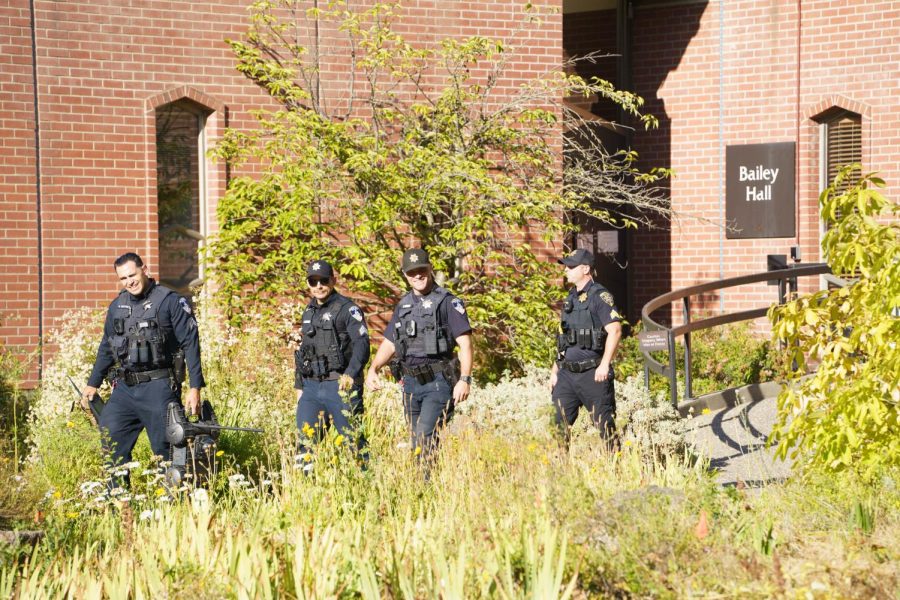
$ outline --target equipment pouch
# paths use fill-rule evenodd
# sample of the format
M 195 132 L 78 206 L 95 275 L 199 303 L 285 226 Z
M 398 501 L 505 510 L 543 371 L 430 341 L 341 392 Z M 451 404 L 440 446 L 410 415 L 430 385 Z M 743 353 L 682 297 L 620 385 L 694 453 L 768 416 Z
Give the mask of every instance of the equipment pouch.
M 426 355 L 432 356 L 438 354 L 438 345 L 437 334 L 435 330 L 426 328 L 424 342 L 424 350 Z
M 446 363 L 443 369 L 442 373 L 452 389 L 460 379 L 460 363 L 457 357 L 454 359 Z
M 402 372 L 400 364 L 400 361 L 395 359 L 396 360 L 391 360 L 388 364 L 389 370 L 391 374 L 395 381 L 401 381 L 402 376 Z
M 605 346 L 605 342 L 606 334 L 605 330 L 601 329 L 593 329 L 592 332 L 593 344 L 592 349 L 599 351 L 603 351 Z
M 179 349 L 174 355 L 173 360 L 173 373 L 175 382 L 178 386 L 182 385 L 185 379 L 186 371 L 186 365 L 183 350 Z
M 115 334 L 120 336 L 125 334 L 125 319 L 120 319 L 116 318 L 118 319 L 113 319 L 113 327 Z
M 412 320 L 407 321 L 405 328 L 405 335 L 411 338 L 417 336 L 417 330 L 416 321 Z

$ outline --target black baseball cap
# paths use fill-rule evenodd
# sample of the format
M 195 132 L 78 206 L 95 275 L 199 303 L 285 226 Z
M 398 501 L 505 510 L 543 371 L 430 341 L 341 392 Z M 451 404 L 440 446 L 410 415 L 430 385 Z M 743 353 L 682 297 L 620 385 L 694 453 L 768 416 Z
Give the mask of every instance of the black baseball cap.
M 566 256 L 558 260 L 559 263 L 571 268 L 576 266 L 583 265 L 594 266 L 594 257 L 592 253 L 586 249 L 582 248 L 578 248 Z
M 307 277 L 319 277 L 323 279 L 330 279 L 335 275 L 332 266 L 327 261 L 321 260 L 317 260 L 310 263 L 307 269 Z
M 404 273 L 423 267 L 430 267 L 431 265 L 428 253 L 423 249 L 417 249 L 409 249 L 404 252 L 401 262 L 401 268 Z

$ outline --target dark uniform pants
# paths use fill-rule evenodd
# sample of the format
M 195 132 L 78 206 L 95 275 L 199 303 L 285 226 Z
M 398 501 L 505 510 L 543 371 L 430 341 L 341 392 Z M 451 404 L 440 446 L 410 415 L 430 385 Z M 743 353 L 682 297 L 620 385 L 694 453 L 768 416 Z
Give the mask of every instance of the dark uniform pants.
M 615 437 L 615 415 L 616 411 L 614 387 L 614 374 L 610 372 L 610 377 L 604 382 L 594 381 L 595 368 L 581 373 L 576 373 L 560 368 L 557 377 L 557 382 L 551 394 L 556 413 L 556 424 L 562 428 L 567 442 L 570 429 L 577 419 L 579 408 L 583 406 L 587 409 L 592 422 L 599 430 L 604 439 L 612 443 Z
M 168 377 L 130 386 L 119 380 L 115 386 L 108 402 L 101 413 L 99 425 L 109 438 L 104 440 L 104 448 L 111 451 L 114 464 L 120 464 L 131 461 L 133 449 L 142 429 L 146 429 L 153 453 L 165 459 L 169 459 L 169 447 L 165 434 L 168 403 L 181 400 L 172 389 Z
M 451 385 L 440 372 L 433 381 L 421 385 L 414 376 L 404 376 L 402 384 L 404 413 L 410 429 L 412 447 L 414 451 L 418 448 L 422 458 L 429 457 L 436 447 L 439 440 L 440 429 L 451 419 L 454 410 Z
M 305 424 L 314 429 L 321 435 L 325 427 L 333 424 L 337 432 L 349 440 L 355 439 L 355 429 L 351 422 L 351 417 L 363 414 L 362 386 L 354 386 L 345 393 L 346 401 L 340 394 L 337 380 L 322 380 L 303 378 L 303 392 L 297 405 L 296 418 L 298 429 L 302 432 Z M 358 451 L 365 447 L 365 441 L 361 436 L 356 442 Z M 301 451 L 306 448 L 308 440 L 301 436 Z

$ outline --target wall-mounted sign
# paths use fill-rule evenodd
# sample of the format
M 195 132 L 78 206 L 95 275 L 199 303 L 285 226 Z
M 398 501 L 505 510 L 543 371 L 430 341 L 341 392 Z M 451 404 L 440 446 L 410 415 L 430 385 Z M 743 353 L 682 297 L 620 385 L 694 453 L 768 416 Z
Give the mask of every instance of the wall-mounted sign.
M 730 146 L 726 147 L 726 219 L 728 226 L 726 235 L 728 239 L 741 239 L 787 237 L 795 237 L 795 142 L 790 142 Z

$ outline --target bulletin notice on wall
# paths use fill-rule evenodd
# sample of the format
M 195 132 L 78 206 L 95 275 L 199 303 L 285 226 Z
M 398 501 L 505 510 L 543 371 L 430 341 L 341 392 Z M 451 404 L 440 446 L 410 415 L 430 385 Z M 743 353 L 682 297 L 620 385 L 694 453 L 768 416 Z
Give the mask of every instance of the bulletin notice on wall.
M 726 219 L 728 227 L 726 234 L 727 239 L 742 239 L 794 237 L 796 230 L 795 142 L 781 142 L 775 143 L 727 146 L 726 151 Z

